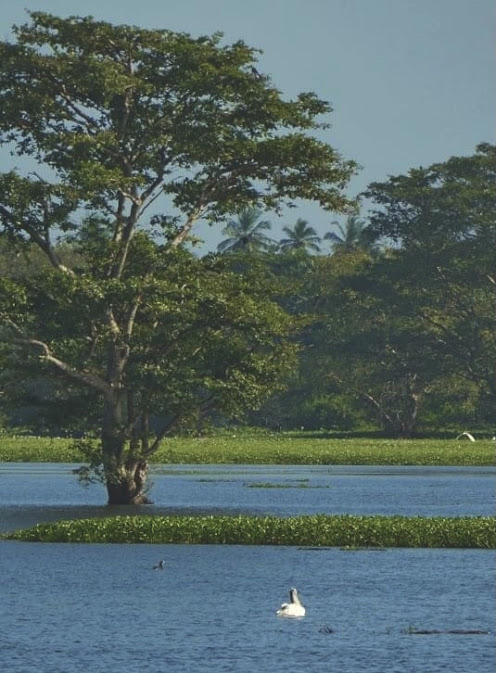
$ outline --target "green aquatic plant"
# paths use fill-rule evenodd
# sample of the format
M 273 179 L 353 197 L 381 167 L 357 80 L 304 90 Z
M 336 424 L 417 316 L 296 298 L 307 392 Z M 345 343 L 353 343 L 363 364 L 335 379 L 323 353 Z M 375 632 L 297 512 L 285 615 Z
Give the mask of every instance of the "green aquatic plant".
M 172 438 L 165 441 L 163 446 L 153 458 L 154 464 L 251 464 L 346 465 L 429 465 L 478 466 L 495 464 L 494 442 L 489 439 L 470 442 L 453 439 L 430 439 L 398 440 L 370 438 L 319 438 L 310 434 L 298 436 L 279 434 L 273 435 L 216 436 L 205 438 Z M 87 459 L 71 439 L 24 436 L 13 437 L 3 436 L 0 440 L 0 462 L 83 462 Z
M 294 480 L 283 482 L 248 482 L 244 483 L 244 486 L 250 488 L 275 489 L 284 489 L 305 488 L 309 488 L 313 489 L 318 488 L 329 488 L 329 485 L 314 485 L 310 484 L 308 479 L 303 479 L 299 480 Z
M 3 539 L 48 542 L 191 544 L 289 545 L 293 546 L 363 548 L 411 547 L 436 548 L 496 548 L 495 521 L 493 517 L 428 518 L 424 517 L 338 515 L 308 515 L 288 517 L 238 515 L 234 516 L 125 516 L 63 521 L 37 525 L 32 528 L 4 534 Z

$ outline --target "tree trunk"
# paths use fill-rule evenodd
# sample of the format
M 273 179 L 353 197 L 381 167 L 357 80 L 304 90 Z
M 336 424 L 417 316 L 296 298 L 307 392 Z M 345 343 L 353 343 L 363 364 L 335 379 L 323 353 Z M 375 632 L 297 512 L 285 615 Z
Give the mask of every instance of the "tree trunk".
M 383 423 L 385 427 L 392 430 L 393 436 L 405 439 L 409 439 L 413 437 L 417 423 L 418 412 L 421 399 L 421 395 L 409 389 L 399 394 L 399 400 L 396 405 L 396 409 L 388 413 L 383 410 Z
M 139 443 L 126 436 L 124 417 L 124 400 L 122 395 L 116 394 L 111 398 L 105 401 L 101 442 L 102 442 L 103 465 L 109 505 L 130 505 L 147 504 L 151 502 L 145 494 L 148 471 L 148 463 L 142 456 Z
M 113 470 L 106 470 L 106 483 L 109 505 L 131 505 L 152 504 L 145 494 L 145 489 L 148 470 L 148 463 L 142 459 Z

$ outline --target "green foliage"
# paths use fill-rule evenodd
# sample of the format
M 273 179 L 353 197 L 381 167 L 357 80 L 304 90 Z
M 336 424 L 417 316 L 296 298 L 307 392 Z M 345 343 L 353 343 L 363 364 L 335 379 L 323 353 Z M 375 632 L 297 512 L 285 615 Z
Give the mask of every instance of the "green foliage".
M 310 434 L 245 435 L 234 432 L 212 437 L 176 437 L 165 440 L 152 459 L 155 464 L 253 464 L 354 465 L 495 465 L 494 444 L 490 439 L 478 439 L 474 442 L 452 439 L 417 439 L 413 440 L 371 439 L 357 437 L 341 438 L 324 438 Z M 69 462 L 76 463 L 87 458 L 88 449 L 81 451 L 81 443 L 70 439 L 33 437 L 14 437 L 2 436 L 0 440 L 0 462 Z M 99 449 L 95 439 L 91 445 L 93 452 Z
M 470 246 L 475 240 L 480 253 L 494 254 L 495 231 L 494 203 L 496 192 L 496 146 L 481 142 L 477 147 L 476 155 L 466 157 L 453 157 L 443 163 L 438 163 L 426 168 L 412 168 L 406 176 L 394 176 L 384 183 L 372 183 L 364 194 L 379 207 L 372 211 L 371 228 L 377 234 L 402 243 L 405 248 L 441 249 L 462 242 Z
M 325 439 L 285 434 L 278 436 L 255 438 L 231 437 L 203 438 L 194 440 L 168 439 L 156 457 L 157 462 L 198 463 L 277 464 L 304 464 L 341 465 L 345 464 L 366 465 L 494 465 L 494 446 L 490 440 L 473 442 L 467 442 L 452 440 L 387 440 L 350 438 L 346 439 Z
M 326 210 L 345 210 L 350 204 L 343 191 L 356 166 L 314 136 L 331 107 L 312 93 L 304 93 L 286 101 L 267 76 L 252 76 L 257 52 L 241 41 L 225 46 L 221 34 L 196 38 L 167 30 L 150 30 L 75 17 L 64 19 L 41 12 L 29 12 L 30 23 L 13 28 L 14 42 L 0 42 L 0 144 L 7 144 L 20 156 L 27 155 L 41 166 L 37 174 L 22 175 L 14 170 L 0 176 L 0 234 L 19 248 L 38 249 L 44 256 L 47 265 L 0 286 L 1 341 L 10 348 L 15 364 L 8 369 L 42 381 L 50 376 L 58 389 L 43 398 L 44 404 L 62 399 L 73 411 L 83 389 L 100 402 L 99 412 L 85 404 L 81 412 L 101 437 L 103 464 L 108 485 L 121 479 L 121 492 L 108 492 L 116 502 L 140 502 L 147 464 L 163 436 L 197 422 L 213 411 L 235 417 L 261 403 L 293 364 L 296 348 L 288 341 L 292 322 L 274 302 L 268 285 L 253 276 L 240 277 L 208 259 L 199 261 L 182 250 L 199 218 L 218 225 L 235 212 L 256 213 L 293 204 L 297 198 L 317 202 Z M 21 396 L 22 388 L 12 375 L 5 389 Z M 150 437 L 151 419 L 160 420 L 160 429 Z M 146 220 L 145 214 L 152 205 L 161 212 Z
M 378 253 L 378 247 L 377 242 L 378 235 L 368 226 L 366 222 L 355 215 L 351 215 L 346 218 L 344 226 L 337 222 L 331 223 L 338 228 L 340 235 L 333 232 L 327 232 L 324 236 L 324 240 L 331 241 L 332 254 L 348 254 L 360 251 L 372 254 Z
M 284 226 L 283 231 L 288 237 L 279 241 L 279 246 L 280 250 L 285 252 L 298 250 L 319 252 L 320 248 L 320 238 L 314 228 L 308 225 L 307 221 L 299 217 L 293 227 Z
M 52 437 L 20 436 L 0 436 L 0 462 L 7 462 L 59 463 L 75 463 L 85 459 L 83 454 L 74 449 L 74 444 L 73 439 Z
M 222 253 L 229 252 L 242 252 L 251 253 L 269 249 L 273 243 L 269 237 L 262 232 L 270 230 L 271 224 L 269 221 L 260 219 L 262 213 L 258 208 L 248 207 L 239 212 L 238 220 L 231 219 L 222 231 L 222 234 L 229 236 L 218 245 L 218 252 Z
M 263 419 L 267 426 L 345 429 L 380 428 L 389 435 L 408 437 L 446 427 L 494 427 L 496 396 L 496 323 L 495 319 L 496 281 L 494 274 L 496 231 L 494 212 L 496 193 L 494 177 L 494 147 L 486 144 L 478 147 L 474 157 L 452 157 L 450 161 L 372 185 L 366 195 L 375 201 L 369 224 L 351 215 L 341 233 L 327 235 L 336 246 L 332 257 L 314 257 L 293 290 L 299 301 L 286 302 L 290 311 L 306 314 L 306 324 L 300 337 L 301 350 L 299 371 L 288 380 L 289 391 L 272 399 L 256 419 Z M 371 245 L 381 235 L 396 241 L 396 246 L 373 256 Z M 282 275 L 288 272 L 280 264 L 279 270 Z
M 328 233 L 335 254 L 329 257 L 305 254 L 320 243 L 313 229 L 299 217 L 278 251 L 268 249 L 266 212 L 309 198 L 331 212 L 354 213 L 343 189 L 356 167 L 314 136 L 331 110 L 328 104 L 309 92 L 287 101 L 267 76 L 253 77 L 257 51 L 240 42 L 226 46 L 220 34 L 198 38 L 165 30 L 147 30 L 75 17 L 64 19 L 32 11 L 29 24 L 14 29 L 14 42 L 0 43 L 0 141 L 41 164 L 36 178 L 11 171 L 0 176 L 0 339 L 2 414 L 39 432 L 62 430 L 50 409 L 56 410 L 68 429 L 100 431 L 105 453 L 149 460 L 164 435 L 204 429 L 207 423 L 239 418 L 271 397 L 255 420 L 271 428 L 381 429 L 391 435 L 405 437 L 445 427 L 491 428 L 495 419 L 496 382 L 495 276 L 495 147 L 484 142 L 471 157 L 456 157 L 369 186 L 370 218 L 348 217 L 337 233 Z M 226 226 L 228 256 L 198 260 L 182 249 L 198 219 Z M 376 255 L 379 238 L 395 245 Z M 150 205 L 163 210 L 146 220 Z
M 121 516 L 108 518 L 65 521 L 49 524 L 39 524 L 33 528 L 3 535 L 4 539 L 52 542 L 182 544 L 292 545 L 297 546 L 362 548 L 367 547 L 481 548 L 496 549 L 496 535 L 494 517 L 480 517 L 439 518 L 366 516 L 343 515 L 339 516 L 313 515 L 284 518 L 239 516 L 159 517 L 142 516 L 138 517 Z

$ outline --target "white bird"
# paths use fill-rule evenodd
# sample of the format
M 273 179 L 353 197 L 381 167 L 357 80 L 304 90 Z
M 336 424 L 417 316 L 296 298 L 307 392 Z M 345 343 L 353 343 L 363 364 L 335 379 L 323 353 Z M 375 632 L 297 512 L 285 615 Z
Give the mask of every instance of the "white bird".
M 298 593 L 296 588 L 291 588 L 289 592 L 290 598 L 290 603 L 283 603 L 276 613 L 277 617 L 290 618 L 294 618 L 301 617 L 305 616 L 306 611 L 299 598 Z
M 466 432 L 462 432 L 456 439 L 458 440 L 462 439 L 466 439 L 474 443 L 475 439 L 471 433 L 464 431 Z

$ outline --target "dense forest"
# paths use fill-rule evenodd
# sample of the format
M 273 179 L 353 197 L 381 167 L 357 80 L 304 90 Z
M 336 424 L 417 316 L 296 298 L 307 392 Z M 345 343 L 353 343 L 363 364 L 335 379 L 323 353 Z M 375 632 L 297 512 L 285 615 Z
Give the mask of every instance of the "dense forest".
M 471 156 L 457 157 L 372 184 L 358 198 L 346 195 L 349 181 L 359 168 L 318 137 L 327 130 L 331 106 L 309 91 L 287 100 L 267 76 L 255 69 L 257 51 L 240 42 L 225 46 L 220 35 L 195 39 L 185 34 L 95 22 L 91 17 L 62 19 L 40 12 L 30 12 L 31 23 L 13 29 L 15 42 L 0 42 L 0 144 L 36 168 L 0 173 L 0 406 L 3 427 L 100 438 L 100 449 L 86 445 L 90 466 L 103 471 L 111 503 L 143 503 L 148 462 L 164 437 L 242 422 L 270 429 L 374 430 L 402 438 L 453 427 L 490 430 L 495 423 L 495 147 L 482 142 Z M 199 255 L 194 225 L 201 219 L 220 229 L 225 237 L 215 252 Z M 316 202 L 329 216 L 329 230 L 321 238 L 312 224 L 297 216 L 299 202 Z M 283 222 L 283 239 L 271 238 L 271 223 L 284 212 L 296 213 L 293 222 Z
M 271 239 L 271 223 L 260 209 L 247 207 L 227 223 L 218 251 L 199 257 L 197 252 L 182 250 L 183 263 L 196 270 L 232 273 L 249 293 L 277 305 L 287 317 L 282 345 L 270 344 L 271 356 L 258 364 L 277 379 L 276 392 L 254 391 L 254 406 L 221 412 L 194 413 L 176 431 L 205 432 L 210 427 L 244 423 L 275 430 L 379 430 L 394 436 L 410 437 L 419 434 L 467 427 L 491 431 L 496 421 L 495 274 L 495 147 L 482 143 L 472 157 L 453 157 L 449 161 L 371 185 L 366 195 L 371 212 L 364 218 L 352 215 L 321 239 L 309 223 L 297 218 L 295 224 L 283 226 L 284 239 Z M 4 372 L 9 394 L 4 400 L 4 422 L 10 426 L 29 428 L 39 434 L 79 431 L 98 421 L 91 417 L 91 404 L 67 387 L 62 391 L 46 377 L 30 376 L 21 385 L 16 370 L 14 387 L 7 368 Z M 4 238 L 0 243 L 0 271 L 3 278 L 28 280 L 47 271 L 49 265 L 33 244 L 17 248 Z M 69 239 L 54 248 L 64 263 L 87 264 L 79 244 Z M 84 223 L 85 236 L 97 247 L 100 236 L 105 241 L 105 224 L 91 218 Z M 210 322 L 207 313 L 189 314 L 182 315 L 187 325 Z M 270 358 L 287 358 L 288 366 L 271 373 Z M 252 321 L 262 307 L 253 305 Z
M 308 230 L 307 248 L 298 237 L 297 225 L 291 233 L 292 245 L 283 240 L 275 257 L 265 253 L 266 259 L 289 290 L 282 304 L 287 311 L 306 320 L 299 334 L 299 365 L 290 378 L 286 391 L 273 397 L 256 418 L 270 426 L 345 429 L 372 427 L 400 437 L 452 428 L 494 428 L 496 409 L 496 285 L 495 268 L 496 234 L 494 205 L 496 194 L 496 155 L 494 146 L 482 143 L 472 157 L 455 157 L 425 169 L 412 169 L 407 175 L 391 177 L 387 182 L 371 184 L 365 195 L 370 209 L 366 219 L 349 217 L 339 236 L 333 233 L 324 236 L 332 241 L 330 254 L 309 253 L 317 241 Z

